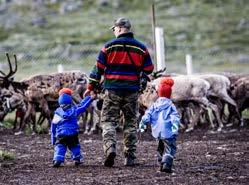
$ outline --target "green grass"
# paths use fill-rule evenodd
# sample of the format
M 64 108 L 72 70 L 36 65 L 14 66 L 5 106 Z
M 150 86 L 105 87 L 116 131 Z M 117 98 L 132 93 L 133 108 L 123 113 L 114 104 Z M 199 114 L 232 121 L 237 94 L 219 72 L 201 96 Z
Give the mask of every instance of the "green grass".
M 244 27 L 239 28 L 238 26 L 243 19 L 247 21 L 249 6 L 244 0 L 237 1 L 229 0 L 190 0 L 186 1 L 178 0 L 170 0 L 166 1 L 160 0 L 149 0 L 142 3 L 138 0 L 134 0 L 120 1 L 122 5 L 118 8 L 112 7 L 112 0 L 109 6 L 103 7 L 98 7 L 96 1 L 87 0 L 79 11 L 63 15 L 59 14 L 60 4 L 51 4 L 47 3 L 45 8 L 41 8 L 37 12 L 28 6 L 16 6 L 11 8 L 12 11 L 21 14 L 22 18 L 14 29 L 8 30 L 0 29 L 0 45 L 9 47 L 8 51 L 16 53 L 20 55 L 28 53 L 33 56 L 29 58 L 21 58 L 19 61 L 19 68 L 16 78 L 19 79 L 33 74 L 42 73 L 51 73 L 57 70 L 56 64 L 60 63 L 64 64 L 67 70 L 74 69 L 84 70 L 88 73 L 95 60 L 99 50 L 106 41 L 114 37 L 112 32 L 108 29 L 112 24 L 114 19 L 121 16 L 128 17 L 132 22 L 134 31 L 136 38 L 147 44 L 153 56 L 152 40 L 151 15 L 151 3 L 155 1 L 155 9 L 156 25 L 164 28 L 165 44 L 167 46 L 166 55 L 166 63 L 168 67 L 168 72 L 181 72 L 185 71 L 185 54 L 193 54 L 195 71 L 207 72 L 212 71 L 221 71 L 246 72 L 249 67 L 249 62 L 241 64 L 236 62 L 241 54 L 248 55 L 249 51 L 249 30 Z M 75 60 L 70 54 L 69 58 L 64 57 L 64 51 L 56 52 L 60 46 L 65 46 L 70 43 L 73 47 L 70 52 L 75 53 L 80 51 L 85 54 L 82 58 Z M 44 15 L 48 23 L 42 27 L 30 26 L 30 20 L 37 15 Z M 0 63 L 6 62 L 4 55 L 0 52 Z M 211 52 L 213 49 L 217 52 L 214 54 Z M 47 14 L 42 13 L 45 9 Z M 232 67 L 235 63 L 237 67 Z
M 11 153 L 7 151 L 3 150 L 0 149 L 0 162 L 3 161 L 10 161 L 15 159 L 15 158 L 14 154 Z
M 242 117 L 246 119 L 249 119 L 249 109 L 247 109 L 242 112 Z
M 10 129 L 13 128 L 13 124 L 14 120 L 15 116 L 14 118 L 14 113 L 9 113 L 11 114 L 7 114 L 6 118 L 5 118 L 3 123 L 3 127 Z

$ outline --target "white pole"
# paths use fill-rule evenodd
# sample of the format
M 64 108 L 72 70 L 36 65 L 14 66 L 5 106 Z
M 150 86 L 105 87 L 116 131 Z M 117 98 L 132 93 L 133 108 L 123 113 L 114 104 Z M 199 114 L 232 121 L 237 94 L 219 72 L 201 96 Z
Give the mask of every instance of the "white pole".
M 187 75 L 191 75 L 193 72 L 193 71 L 192 56 L 189 54 L 188 53 L 185 57 L 186 63 L 186 69 Z
M 166 67 L 165 60 L 165 54 L 164 39 L 163 28 L 159 27 L 155 27 L 155 33 L 156 49 L 156 57 L 157 69 L 158 71 L 164 69 Z
M 60 73 L 64 71 L 64 68 L 62 64 L 58 64 L 60 65 L 57 65 L 57 71 Z

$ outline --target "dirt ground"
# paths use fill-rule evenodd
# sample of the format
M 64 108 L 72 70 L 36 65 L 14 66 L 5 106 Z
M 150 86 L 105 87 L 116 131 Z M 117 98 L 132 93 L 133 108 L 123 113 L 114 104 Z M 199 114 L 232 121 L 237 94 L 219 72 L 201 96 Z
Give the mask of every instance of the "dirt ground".
M 195 130 L 191 133 L 181 133 L 178 138 L 178 152 L 174 162 L 174 173 L 170 174 L 162 173 L 158 172 L 158 168 L 156 160 L 156 142 L 150 135 L 150 133 L 146 133 L 142 136 L 138 146 L 137 156 L 141 165 L 134 167 L 125 167 L 123 164 L 124 158 L 122 154 L 122 134 L 118 133 L 118 154 L 113 168 L 107 168 L 102 165 L 103 161 L 103 156 L 101 136 L 97 135 L 87 136 L 80 133 L 80 140 L 85 158 L 84 164 L 76 168 L 69 158 L 69 154 L 67 154 L 67 161 L 64 166 L 57 169 L 53 168 L 51 164 L 53 153 L 53 148 L 50 144 L 50 136 L 46 134 L 42 135 L 24 135 L 14 136 L 11 130 L 0 128 L 0 149 L 9 151 L 15 154 L 15 161 L 0 161 L 0 184 L 22 184 L 26 185 L 55 184 L 85 184 L 104 185 L 109 184 L 113 185 L 124 184 L 130 184 L 137 185 L 142 184 L 146 185 L 153 184 L 153 185 L 160 184 L 249 184 L 249 127 L 247 122 L 247 126 L 243 128 L 227 129 L 220 133 L 212 133 L 204 129 Z

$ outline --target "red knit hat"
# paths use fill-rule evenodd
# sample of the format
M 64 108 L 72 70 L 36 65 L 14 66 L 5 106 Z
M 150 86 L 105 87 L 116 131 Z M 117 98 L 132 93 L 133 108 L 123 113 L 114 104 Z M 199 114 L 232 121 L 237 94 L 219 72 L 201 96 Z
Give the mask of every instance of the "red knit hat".
M 71 94 L 73 94 L 73 90 L 72 90 L 68 88 L 62 88 L 59 92 L 59 96 L 63 94 L 73 95 Z
M 163 97 L 170 98 L 172 91 L 172 87 L 174 84 L 174 82 L 172 78 L 170 77 L 166 77 L 162 78 L 159 84 L 158 91 L 158 95 L 159 97 Z

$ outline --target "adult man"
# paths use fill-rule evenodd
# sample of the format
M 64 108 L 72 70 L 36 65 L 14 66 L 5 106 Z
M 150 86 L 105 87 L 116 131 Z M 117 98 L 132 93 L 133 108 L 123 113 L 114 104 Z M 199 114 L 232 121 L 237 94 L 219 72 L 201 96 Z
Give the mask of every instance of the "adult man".
M 124 136 L 124 146 L 125 166 L 134 166 L 136 157 L 135 154 L 136 150 L 137 136 L 136 125 L 137 127 L 137 119 L 138 105 L 137 101 L 138 97 L 138 93 L 140 86 L 140 73 L 143 72 L 149 75 L 153 70 L 154 66 L 153 65 L 148 51 L 145 45 L 135 39 L 131 30 L 131 25 L 129 20 L 125 18 L 120 18 L 114 21 L 114 24 L 111 28 L 116 38 L 106 43 L 98 55 L 96 63 L 90 75 L 90 80 L 88 89 L 85 93 L 85 95 L 94 90 L 99 84 L 102 74 L 104 77 L 104 81 L 103 85 L 105 90 L 105 96 L 102 111 L 101 121 L 103 132 L 102 131 L 103 142 L 103 146 L 105 154 L 105 158 L 104 165 L 111 168 L 114 164 L 114 160 L 116 156 L 116 129 L 120 116 L 120 110 L 122 111 L 125 119 L 123 128 Z

